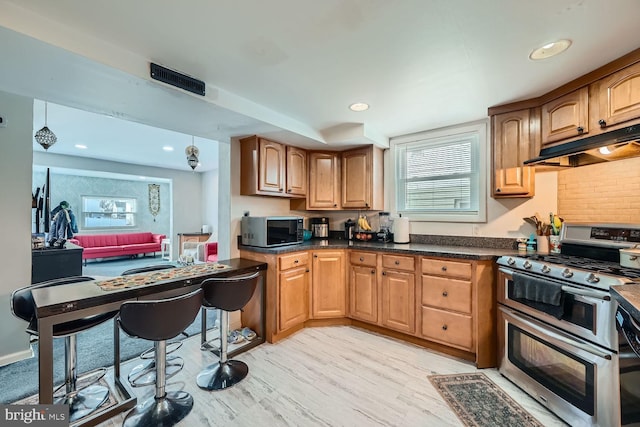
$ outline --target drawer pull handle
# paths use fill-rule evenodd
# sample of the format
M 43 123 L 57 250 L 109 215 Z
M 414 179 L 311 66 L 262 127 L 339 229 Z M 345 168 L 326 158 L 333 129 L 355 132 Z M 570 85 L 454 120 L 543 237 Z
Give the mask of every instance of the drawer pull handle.
M 364 261 L 364 257 L 360 257 L 359 259 L 362 263 Z
M 447 267 L 446 266 L 442 266 L 441 270 L 442 268 L 442 271 L 447 271 Z
M 446 331 L 448 328 L 448 327 L 446 324 L 442 326 L 442 330 Z
M 448 292 L 447 291 L 443 291 L 442 294 L 443 297 L 447 297 L 448 296 Z
M 395 265 L 400 265 L 400 261 L 396 260 L 395 263 Z
M 297 264 L 299 263 L 299 260 L 295 259 L 297 260 L 294 260 L 294 263 Z

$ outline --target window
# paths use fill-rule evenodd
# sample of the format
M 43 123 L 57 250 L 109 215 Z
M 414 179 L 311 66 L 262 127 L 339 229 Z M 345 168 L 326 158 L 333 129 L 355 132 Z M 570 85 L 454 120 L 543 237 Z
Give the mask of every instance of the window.
M 136 207 L 137 203 L 135 198 L 112 197 L 88 196 L 82 196 L 82 224 L 84 229 L 110 229 L 133 228 L 136 224 Z
M 402 137 L 395 138 L 391 141 L 395 174 L 395 205 L 398 212 L 405 214 L 413 220 L 426 220 L 452 222 L 481 222 L 486 220 L 486 143 L 486 122 L 464 125 Z

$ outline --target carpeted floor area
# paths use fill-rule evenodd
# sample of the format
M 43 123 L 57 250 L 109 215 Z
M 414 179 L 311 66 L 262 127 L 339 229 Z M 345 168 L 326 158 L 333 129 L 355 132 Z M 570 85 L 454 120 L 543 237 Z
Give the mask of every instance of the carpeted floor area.
M 485 375 L 481 373 L 472 373 L 468 374 L 434 375 L 427 377 L 463 423 L 469 427 L 510 427 L 514 426 L 531 427 L 544 427 L 540 423 Z
M 113 365 L 113 332 L 114 322 L 110 320 L 89 330 L 79 333 L 77 338 L 78 360 L 77 370 L 80 375 L 98 368 Z M 36 341 L 31 345 L 35 356 L 0 368 L 0 403 L 11 403 L 36 393 L 38 388 L 38 346 Z M 117 276 L 123 271 L 128 269 L 166 262 L 157 257 L 142 257 L 134 259 L 116 259 L 99 262 L 89 262 L 87 266 L 83 268 L 83 274 L 89 276 Z M 153 342 L 128 337 L 122 330 L 120 334 L 121 346 L 121 357 L 123 361 L 137 357 L 143 351 L 151 347 Z M 54 382 L 58 384 L 64 381 L 64 339 L 54 339 Z M 196 319 L 184 332 L 190 336 L 201 333 L 201 317 L 199 313 Z M 212 328 L 215 323 L 216 317 L 216 310 L 207 310 L 207 325 Z M 180 335 L 175 339 L 183 339 L 186 335 Z

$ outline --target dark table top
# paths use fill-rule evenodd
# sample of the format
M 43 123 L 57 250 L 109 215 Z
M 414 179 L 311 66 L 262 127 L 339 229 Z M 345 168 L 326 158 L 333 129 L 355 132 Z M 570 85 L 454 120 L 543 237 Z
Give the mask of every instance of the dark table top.
M 624 309 L 628 311 L 633 318 L 640 324 L 640 284 L 628 284 L 624 285 L 611 286 L 612 296 Z
M 184 287 L 194 286 L 198 282 L 210 277 L 226 277 L 261 270 L 266 270 L 268 264 L 260 262 L 238 258 L 227 260 L 219 260 L 218 263 L 227 265 L 231 268 L 220 270 L 213 273 L 197 277 L 169 280 L 162 280 L 148 285 L 106 291 L 100 288 L 95 281 L 83 282 L 38 289 L 34 289 L 32 293 L 36 307 L 38 317 L 45 317 L 121 301 L 130 300 L 160 292 L 168 291 Z
M 403 244 L 372 242 L 351 241 L 339 239 L 335 239 L 319 240 L 313 239 L 299 244 L 268 248 L 262 248 L 243 245 L 239 244 L 239 249 L 260 253 L 281 254 L 298 251 L 321 249 L 358 249 L 368 251 L 376 251 L 393 252 L 401 254 L 456 258 L 476 260 L 492 260 L 504 255 L 518 255 L 517 250 L 510 250 L 479 247 L 453 246 L 415 243 Z

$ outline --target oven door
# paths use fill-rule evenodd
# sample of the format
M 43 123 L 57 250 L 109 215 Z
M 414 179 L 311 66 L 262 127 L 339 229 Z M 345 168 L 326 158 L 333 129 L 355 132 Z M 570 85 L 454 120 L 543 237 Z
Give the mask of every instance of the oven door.
M 590 341 L 610 349 L 618 349 L 618 339 L 615 324 L 615 312 L 616 304 L 612 302 L 608 292 L 563 284 L 563 291 L 566 297 L 564 313 L 560 319 L 530 306 L 527 300 L 514 298 L 513 282 L 512 277 L 513 270 L 501 267 L 498 273 L 498 302 L 534 317 Z M 546 277 L 545 280 L 558 282 L 559 281 Z M 522 275 L 527 273 L 518 270 Z
M 620 424 L 620 405 L 613 402 L 620 402 L 618 383 L 618 359 L 615 353 L 599 347 L 503 306 L 499 306 L 499 327 L 503 329 L 499 335 L 499 371 L 506 377 L 571 425 L 588 425 L 615 426 Z

